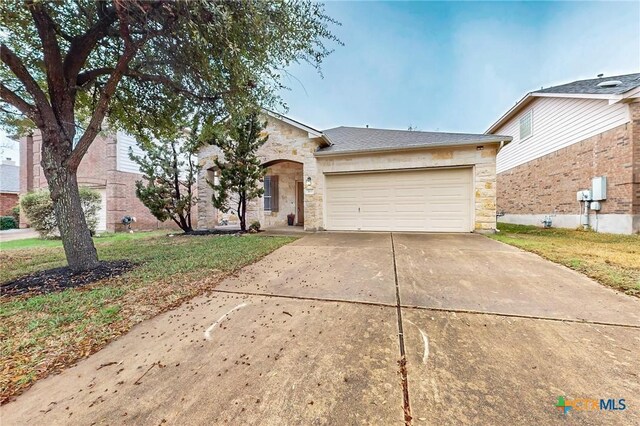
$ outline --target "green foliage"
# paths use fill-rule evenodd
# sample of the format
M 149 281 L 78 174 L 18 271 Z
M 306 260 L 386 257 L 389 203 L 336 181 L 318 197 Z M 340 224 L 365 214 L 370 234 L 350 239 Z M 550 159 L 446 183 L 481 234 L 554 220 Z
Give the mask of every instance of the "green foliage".
M 18 224 L 13 216 L 0 216 L 0 230 L 3 230 L 14 229 L 18 228 Z
M 28 193 L 21 198 L 21 208 L 24 212 L 31 226 L 44 238 L 56 236 L 58 232 L 55 215 L 51 198 L 48 190 L 41 190 Z M 101 196 L 97 191 L 84 187 L 79 188 L 80 200 L 87 224 L 91 232 L 94 234 L 98 223 L 98 216 L 101 206 Z
M 262 195 L 264 190 L 260 183 L 266 172 L 257 156 L 257 150 L 268 140 L 268 136 L 264 130 L 267 122 L 261 122 L 258 112 L 253 112 L 246 116 L 233 117 L 229 120 L 214 127 L 208 135 L 208 142 L 220 149 L 222 156 L 216 158 L 214 162 L 219 174 L 218 180 L 208 182 L 213 190 L 212 200 L 214 207 L 224 212 L 235 211 L 239 218 L 242 232 L 246 230 L 246 212 L 247 202 Z
M 38 9 L 49 18 L 62 59 L 86 40 L 88 56 L 83 58 L 76 54 L 78 60 L 84 59 L 77 74 L 70 83 L 70 91 L 74 97 L 76 124 L 85 126 L 92 116 L 108 80 L 125 51 L 125 43 L 136 50 L 110 101 L 108 120 L 117 129 L 135 130 L 170 128 L 176 111 L 191 112 L 204 107 L 207 113 L 222 116 L 255 104 L 276 106 L 279 102 L 278 93 L 282 87 L 283 70 L 296 63 L 305 62 L 318 69 L 322 61 L 333 50 L 324 43 L 341 44 L 328 28 L 339 24 L 324 13 L 324 5 L 309 1 L 264 1 L 248 2 L 205 0 L 194 1 L 184 0 L 153 2 L 139 0 L 117 1 L 76 0 L 36 2 Z M 0 1 L 0 24 L 3 44 L 17 55 L 44 93 L 50 93 L 48 72 L 54 72 L 53 55 L 43 55 L 43 46 L 30 9 L 24 2 L 15 0 Z M 0 67 L 0 80 L 12 91 L 28 102 L 34 101 L 33 96 L 8 67 Z M 0 112 L 0 122 L 19 133 L 35 125 L 15 108 L 10 112 Z M 97 44 L 82 38 L 92 28 L 98 38 Z
M 18 204 L 11 209 L 12 215 L 16 221 L 18 223 L 19 223 L 20 213 L 20 205 Z
M 38 127 L 42 136 L 42 166 L 52 192 L 62 194 L 54 201 L 70 207 L 68 220 L 57 218 L 70 268 L 78 271 L 96 266 L 98 260 L 87 229 L 79 218 L 80 212 L 76 190 L 76 170 L 105 121 L 114 129 L 145 135 L 147 139 L 167 140 L 176 130 L 175 117 L 188 117 L 203 112 L 219 121 L 255 106 L 273 107 L 281 103 L 278 94 L 283 87 L 282 79 L 290 65 L 305 61 L 319 70 L 320 63 L 331 51 L 323 43 L 339 42 L 328 27 L 336 22 L 325 14 L 323 5 L 310 1 L 274 0 L 270 1 L 192 0 L 153 1 L 145 0 L 116 0 L 34 1 L 0 0 L 0 58 L 3 64 L 0 68 L 0 124 L 16 135 Z
M 138 156 L 130 152 L 129 157 L 140 166 L 144 181 L 136 181 L 136 195 L 157 219 L 163 222 L 169 219 L 173 220 L 184 232 L 192 232 L 191 217 L 191 209 L 197 202 L 194 192 L 197 176 L 200 169 L 196 156 L 200 144 L 197 121 L 196 117 L 190 130 L 181 130 L 160 141 L 151 141 L 139 144 L 145 153 L 144 156 Z

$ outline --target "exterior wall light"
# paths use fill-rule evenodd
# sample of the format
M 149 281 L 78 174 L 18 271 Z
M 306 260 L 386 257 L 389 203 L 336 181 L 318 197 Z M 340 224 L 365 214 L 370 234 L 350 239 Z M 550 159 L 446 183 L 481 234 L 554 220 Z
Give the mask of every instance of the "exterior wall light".
M 311 188 L 312 182 L 312 180 L 310 176 L 306 178 L 305 184 L 307 188 Z

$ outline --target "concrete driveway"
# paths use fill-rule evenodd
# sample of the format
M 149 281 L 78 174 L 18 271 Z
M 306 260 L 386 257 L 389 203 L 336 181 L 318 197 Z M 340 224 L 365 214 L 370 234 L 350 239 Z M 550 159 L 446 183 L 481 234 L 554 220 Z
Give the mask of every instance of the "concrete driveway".
M 533 255 L 477 235 L 320 233 L 309 235 L 277 251 L 222 282 L 214 292 L 143 323 L 96 354 L 59 375 L 41 381 L 27 392 L 1 409 L 2 424 L 333 424 L 403 424 L 409 414 L 412 424 L 640 424 L 640 301 L 603 287 L 581 275 Z M 558 397 L 627 400 L 625 411 L 571 411 L 566 415 L 554 407 Z

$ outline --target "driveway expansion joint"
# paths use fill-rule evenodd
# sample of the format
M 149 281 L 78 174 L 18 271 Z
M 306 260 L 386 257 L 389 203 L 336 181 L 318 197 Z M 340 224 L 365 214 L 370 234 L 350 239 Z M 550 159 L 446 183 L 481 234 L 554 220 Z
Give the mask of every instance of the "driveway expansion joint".
M 498 316 L 509 318 L 517 318 L 533 320 L 583 324 L 636 329 L 640 329 L 640 325 L 596 321 L 580 319 L 534 316 L 519 314 L 504 313 L 491 311 L 481 311 L 465 309 L 449 308 L 443 308 L 402 304 L 401 309 L 420 310 L 447 313 Z M 297 296 L 243 291 L 214 289 L 210 292 L 238 295 L 279 298 L 306 301 L 343 303 L 370 306 L 375 306 L 393 308 L 397 308 L 397 304 L 369 301 L 359 301 L 343 299 L 301 296 Z
M 408 377 L 406 365 L 407 364 L 406 357 L 404 337 L 402 317 L 402 307 L 400 295 L 396 260 L 395 247 L 393 237 L 393 233 L 390 233 L 395 287 L 396 295 L 396 308 L 398 324 L 398 334 L 400 355 L 400 359 L 398 362 L 402 379 L 403 397 L 403 405 L 405 425 L 411 425 L 412 416 L 411 415 L 410 399 L 408 385 Z
M 640 329 L 640 325 L 629 324 L 598 321 L 572 318 L 561 318 L 509 313 L 505 313 L 490 311 L 481 311 L 465 309 L 428 307 L 426 306 L 408 305 L 402 305 L 403 309 L 423 310 L 436 312 L 451 313 L 458 313 L 474 315 L 482 315 L 497 316 L 511 318 L 516 318 L 534 320 L 559 322 L 606 326 L 636 329 Z

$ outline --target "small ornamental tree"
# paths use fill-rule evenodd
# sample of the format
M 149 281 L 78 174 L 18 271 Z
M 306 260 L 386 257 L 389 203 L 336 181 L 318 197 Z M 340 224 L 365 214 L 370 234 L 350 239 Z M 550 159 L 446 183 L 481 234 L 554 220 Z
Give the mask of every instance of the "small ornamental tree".
M 217 131 L 213 131 L 208 142 L 219 148 L 223 155 L 213 160 L 219 172 L 219 179 L 213 182 L 207 181 L 213 190 L 212 200 L 214 207 L 224 212 L 235 211 L 239 218 L 241 231 L 246 231 L 246 220 L 247 202 L 262 195 L 264 191 L 259 181 L 264 177 L 266 170 L 262 167 L 261 162 L 257 155 L 257 150 L 267 141 L 268 137 L 264 132 L 267 122 L 261 122 L 258 113 L 254 112 L 240 118 L 233 118 L 219 125 Z
M 130 152 L 129 157 L 138 164 L 143 175 L 144 181 L 136 181 L 136 195 L 157 219 L 163 222 L 169 219 L 173 220 L 185 233 L 192 232 L 191 209 L 197 202 L 194 192 L 197 177 L 200 167 L 197 161 L 196 154 L 199 144 L 197 128 L 192 128 L 187 138 L 176 133 L 175 137 L 157 142 L 139 143 L 146 155 L 138 156 Z

